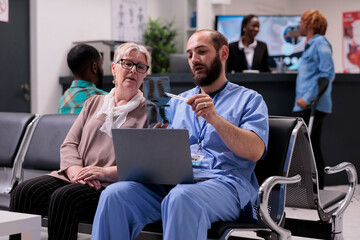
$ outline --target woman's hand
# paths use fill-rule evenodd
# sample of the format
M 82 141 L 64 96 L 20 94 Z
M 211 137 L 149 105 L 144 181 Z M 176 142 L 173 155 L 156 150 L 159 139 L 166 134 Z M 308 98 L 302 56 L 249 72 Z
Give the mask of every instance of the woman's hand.
M 100 189 L 101 187 L 101 182 L 116 182 L 118 178 L 117 177 L 117 170 L 116 166 L 104 167 L 92 166 L 89 166 L 82 168 L 79 172 L 77 176 L 76 181 L 82 184 L 87 184 L 91 187 L 95 188 L 96 189 Z
M 307 103 L 304 99 L 300 97 L 300 98 L 297 99 L 297 105 L 302 108 L 304 109 L 307 108 Z
M 96 166 L 90 166 L 82 168 L 81 169 L 78 173 L 75 182 L 77 182 L 82 184 L 86 184 L 98 190 L 101 188 L 101 181 L 104 181 L 106 176 L 106 172 L 105 168 Z
M 167 128 L 168 127 L 168 123 L 161 124 L 163 123 L 159 122 L 152 128 L 156 129 L 154 128 Z
M 79 172 L 77 177 L 77 181 L 82 180 L 87 181 L 96 179 L 100 180 L 104 180 L 105 178 L 106 173 L 104 168 L 103 167 L 93 166 L 89 166 L 82 168 Z
M 97 190 L 101 189 L 101 185 L 100 181 L 95 179 L 96 180 L 90 180 L 85 182 L 85 181 L 80 182 L 79 180 L 79 183 L 90 185 L 88 186 L 92 187 Z
M 71 182 L 74 183 L 78 182 L 77 179 L 79 172 L 84 168 L 81 166 L 72 166 L 68 168 L 65 171 L 65 173 Z

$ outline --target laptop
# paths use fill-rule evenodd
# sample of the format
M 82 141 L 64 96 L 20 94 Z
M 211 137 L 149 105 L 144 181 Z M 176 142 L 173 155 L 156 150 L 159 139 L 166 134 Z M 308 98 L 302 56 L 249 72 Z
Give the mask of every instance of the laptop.
M 116 160 L 118 177 L 118 181 L 137 181 L 146 184 L 158 184 L 171 185 L 193 183 L 193 173 L 190 149 L 188 130 L 182 129 L 112 129 L 112 134 Z

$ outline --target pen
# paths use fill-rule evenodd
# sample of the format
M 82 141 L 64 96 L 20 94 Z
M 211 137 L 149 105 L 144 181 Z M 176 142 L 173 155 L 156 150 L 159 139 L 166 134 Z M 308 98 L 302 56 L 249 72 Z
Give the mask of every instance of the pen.
M 177 95 L 165 92 L 166 95 L 170 97 L 178 99 L 186 102 L 188 99 Z

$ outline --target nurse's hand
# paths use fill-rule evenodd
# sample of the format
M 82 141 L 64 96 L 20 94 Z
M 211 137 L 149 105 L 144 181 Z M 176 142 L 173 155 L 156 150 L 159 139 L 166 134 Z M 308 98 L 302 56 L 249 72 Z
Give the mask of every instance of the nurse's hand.
M 196 117 L 203 117 L 207 122 L 211 124 L 215 121 L 218 116 L 216 112 L 212 98 L 209 95 L 205 94 L 196 94 L 188 99 L 186 103 L 190 105 L 191 105 L 193 111 L 195 111 Z
M 307 108 L 307 103 L 304 99 L 300 97 L 300 98 L 297 99 L 297 105 L 302 108 L 304 109 Z

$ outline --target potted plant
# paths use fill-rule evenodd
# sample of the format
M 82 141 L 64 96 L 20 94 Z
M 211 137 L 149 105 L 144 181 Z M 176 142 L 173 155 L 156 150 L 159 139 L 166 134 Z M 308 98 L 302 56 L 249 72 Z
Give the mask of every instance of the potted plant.
M 169 55 L 176 52 L 175 43 L 175 38 L 177 34 L 177 30 L 173 28 L 174 20 L 170 21 L 160 18 L 153 20 L 150 17 L 146 26 L 146 30 L 144 34 L 145 45 L 151 47 L 151 51 L 152 63 L 151 69 L 152 73 L 166 73 L 170 72 L 169 63 Z

